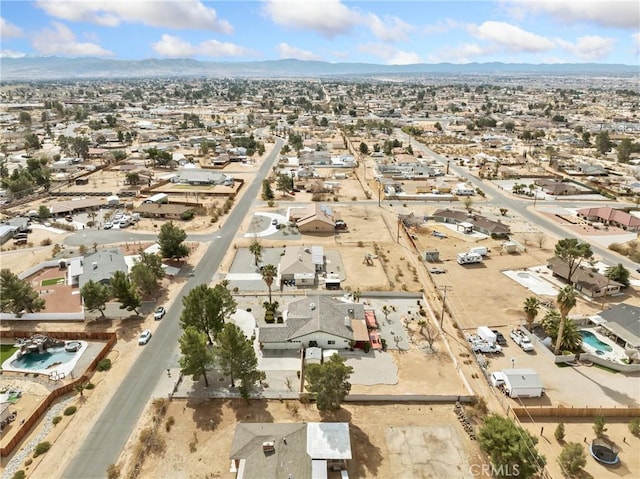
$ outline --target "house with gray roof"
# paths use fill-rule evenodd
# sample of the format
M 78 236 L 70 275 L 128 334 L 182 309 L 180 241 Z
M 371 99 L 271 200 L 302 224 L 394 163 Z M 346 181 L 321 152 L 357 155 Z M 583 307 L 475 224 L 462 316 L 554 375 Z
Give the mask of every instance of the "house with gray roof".
M 348 460 L 352 459 L 350 436 L 348 423 L 241 423 L 237 424 L 230 452 L 231 472 L 235 472 L 235 479 L 276 478 L 314 479 L 329 477 L 329 471 L 342 471 L 346 473 Z
M 107 250 L 101 250 L 77 260 L 78 264 L 71 264 L 69 268 L 69 274 L 75 276 L 70 278 L 69 284 L 76 284 L 76 277 L 79 288 L 82 288 L 88 281 L 92 280 L 95 282 L 107 285 L 109 284 L 114 273 L 118 271 L 128 272 L 128 268 L 125 261 L 124 255 L 117 249 L 111 249 Z
M 176 175 L 171 178 L 171 182 L 174 183 L 194 185 L 229 185 L 233 184 L 233 177 L 222 173 L 195 168 L 190 168 L 188 169 L 180 170 Z
M 327 349 L 345 349 L 350 347 L 351 340 L 361 344 L 370 341 L 365 322 L 364 305 L 357 303 L 346 302 L 322 295 L 306 297 L 290 303 L 283 315 L 283 323 L 260 325 L 258 333 L 258 339 L 264 349 L 297 349 L 315 346 Z
M 640 349 L 640 307 L 628 304 L 622 303 L 613 306 L 599 313 L 592 321 L 604 328 L 611 334 L 615 336 L 617 342 L 622 342 L 627 348 Z

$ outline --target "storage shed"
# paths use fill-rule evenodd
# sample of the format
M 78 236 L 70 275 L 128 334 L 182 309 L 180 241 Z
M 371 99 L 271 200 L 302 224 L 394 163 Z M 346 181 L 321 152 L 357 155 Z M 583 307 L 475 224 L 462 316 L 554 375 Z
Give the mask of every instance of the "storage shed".
M 512 398 L 533 397 L 540 397 L 543 393 L 543 388 L 540 377 L 533 369 L 525 368 L 516 368 L 512 369 L 505 369 L 502 371 L 505 383 L 504 386 L 508 395 Z

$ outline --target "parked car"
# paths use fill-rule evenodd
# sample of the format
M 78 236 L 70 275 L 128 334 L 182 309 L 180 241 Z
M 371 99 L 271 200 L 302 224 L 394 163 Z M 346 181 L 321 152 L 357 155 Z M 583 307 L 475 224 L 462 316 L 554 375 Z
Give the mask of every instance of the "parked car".
M 433 267 L 429 269 L 429 272 L 432 274 L 442 274 L 446 273 L 446 269 L 437 267 Z
M 111 229 L 113 227 L 113 223 L 109 221 L 107 222 L 105 222 L 105 224 L 103 226 L 104 229 Z
M 144 345 L 148 343 L 151 338 L 152 334 L 150 330 L 147 329 L 142 332 L 139 337 L 138 342 L 139 345 Z
M 160 306 L 155 310 L 154 314 L 154 318 L 155 320 L 159 320 L 163 318 L 166 313 L 166 309 L 162 306 Z
M 502 345 L 506 345 L 507 343 L 507 341 L 503 334 L 497 330 L 492 330 L 496 337 L 496 340 L 497 344 Z
M 65 218 L 66 221 L 69 222 L 73 222 L 73 217 L 69 215 L 68 214 Z
M 275 226 L 276 225 L 278 225 L 278 221 L 277 219 L 273 219 L 271 222 L 271 224 Z
M 443 233 L 437 231 L 433 231 L 433 236 L 441 238 L 447 238 L 447 235 Z

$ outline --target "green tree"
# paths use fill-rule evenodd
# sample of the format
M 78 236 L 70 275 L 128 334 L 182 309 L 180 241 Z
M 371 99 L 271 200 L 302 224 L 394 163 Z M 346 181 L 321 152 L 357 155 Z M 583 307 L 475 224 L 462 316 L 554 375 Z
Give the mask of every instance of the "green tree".
M 257 358 L 251 341 L 247 338 L 239 327 L 232 323 L 226 323 L 216 338 L 216 342 L 214 348 L 214 355 L 218 364 L 225 374 L 229 374 L 231 379 L 231 384 L 234 388 L 236 379 L 241 381 L 240 391 L 243 398 L 248 398 L 249 392 L 255 387 L 255 383 L 264 379 L 265 374 L 257 369 Z
M 139 314 L 138 309 L 141 305 L 141 299 L 134 285 L 130 281 L 126 273 L 122 271 L 117 271 L 112 275 L 111 282 L 111 288 L 114 298 L 121 304 L 119 309 L 125 309 L 128 311 L 135 311 L 136 314 Z
M 79 157 L 86 159 L 88 156 L 90 141 L 87 137 L 82 136 L 78 136 L 73 139 L 71 147 L 76 155 Z
M 612 146 L 609 135 L 609 132 L 605 130 L 606 131 L 602 131 L 596 135 L 595 145 L 597 152 L 603 155 L 607 153 L 611 150 Z
M 629 281 L 630 274 L 629 270 L 625 268 L 623 264 L 619 263 L 617 265 L 606 268 L 605 276 L 611 280 L 618 282 L 624 285 L 624 287 L 628 287 L 630 284 L 630 279 Z
M 572 284 L 571 280 L 575 272 L 584 260 L 590 259 L 593 255 L 591 247 L 588 243 L 580 243 L 576 238 L 565 238 L 560 240 L 556 243 L 554 253 L 558 257 L 566 263 L 568 267 L 567 283 Z
M 366 143 L 365 142 L 361 142 L 359 146 L 359 150 L 361 154 L 365 155 L 369 153 L 369 149 Z
M 110 296 L 110 291 L 109 287 L 98 282 L 94 282 L 93 280 L 89 280 L 81 289 L 81 296 L 84 302 L 85 308 L 90 311 L 99 311 L 102 317 L 105 318 L 104 311 L 106 308 L 106 304 Z
M 38 209 L 38 216 L 41 220 L 45 220 L 49 218 L 51 216 L 50 211 L 48 207 L 44 205 L 40 205 Z
M 33 133 L 28 133 L 30 134 L 25 135 L 25 149 L 33 149 L 37 150 L 41 148 L 42 148 L 42 146 L 39 139 L 37 135 Z
M 9 269 L 5 268 L 0 271 L 0 311 L 7 313 L 12 313 L 19 318 L 25 313 L 32 313 L 40 311 L 45 308 L 45 300 L 41 298 L 38 292 L 34 290 L 32 286 L 28 281 L 22 280 Z
M 574 321 L 566 320 L 562 333 L 561 350 L 578 351 L 582 343 L 582 337 L 578 327 Z M 556 344 L 561 321 L 561 316 L 559 311 L 555 309 L 552 309 L 544 316 L 541 322 L 542 327 L 545 332 L 553 342 L 553 344 Z
M 272 191 L 270 180 L 266 179 L 262 181 L 262 199 L 266 201 L 274 199 L 274 195 L 273 190 Z
M 183 243 L 187 237 L 186 232 L 181 228 L 177 226 L 172 222 L 167 222 L 162 225 L 158 237 L 158 243 L 160 247 L 160 253 L 163 258 L 173 258 L 180 259 L 189 255 L 189 248 Z
M 257 268 L 258 264 L 262 256 L 262 248 L 261 244 L 256 240 L 258 239 L 254 239 L 249 248 L 250 253 L 254 256 L 254 263 Z
M 293 179 L 290 175 L 284 174 L 278 174 L 276 180 L 276 189 L 284 193 L 293 189 Z
M 602 416 L 596 416 L 594 419 L 593 429 L 595 434 L 599 437 L 601 437 L 607 430 L 606 426 L 605 428 L 606 423 L 606 419 Z
M 22 110 L 19 114 L 19 123 L 27 126 L 31 125 L 32 121 L 31 115 L 27 112 Z
M 269 303 L 272 303 L 272 285 L 274 281 L 277 276 L 277 270 L 276 266 L 271 264 L 266 264 L 262 269 L 261 273 L 263 281 L 265 282 L 268 288 Z
M 183 330 L 190 326 L 205 334 L 212 345 L 217 335 L 222 329 L 227 319 L 236 311 L 237 305 L 231 294 L 227 288 L 225 283 L 219 283 L 212 288 L 205 284 L 198 285 L 194 288 L 182 299 L 183 307 L 180 319 Z
M 554 435 L 557 441 L 559 442 L 563 442 L 565 437 L 565 427 L 563 422 L 559 422 L 555 430 Z
M 164 271 L 161 259 L 157 254 L 143 252 L 139 256 L 132 268 L 130 272 L 130 279 L 137 289 L 149 296 L 157 287 L 159 282 L 164 276 Z
M 540 455 L 536 448 L 538 439 L 521 427 L 516 425 L 511 419 L 495 414 L 486 416 L 483 424 L 478 433 L 478 440 L 481 450 L 490 456 L 491 462 L 497 471 L 518 471 L 518 477 L 523 479 L 532 477 L 543 468 L 546 463 L 544 456 Z
M 138 185 L 140 182 L 140 175 L 135 172 L 131 172 L 126 174 L 125 179 L 126 177 L 126 182 L 131 185 Z
M 637 437 L 640 437 L 640 418 L 632 418 L 628 425 L 628 428 L 631 434 Z
M 305 375 L 306 385 L 306 389 L 315 396 L 318 410 L 338 410 L 351 389 L 351 385 L 349 381 L 350 376 L 353 372 L 353 367 L 345 365 L 345 359 L 334 353 L 328 360 L 321 364 L 311 364 L 307 366 Z
M 569 312 L 577 305 L 577 296 L 575 291 L 571 285 L 567 285 L 558 294 L 556 299 L 559 309 L 561 318 L 558 329 L 558 334 L 555 345 L 554 352 L 555 356 L 559 354 L 562 343 L 566 341 L 564 333 Z
M 532 329 L 533 323 L 539 311 L 540 304 L 538 298 L 534 296 L 532 296 L 525 299 L 524 306 L 524 310 L 526 317 L 528 328 L 530 332 Z
M 201 376 L 205 379 L 205 386 L 209 387 L 206 371 L 214 364 L 214 357 L 213 350 L 208 347 L 208 339 L 206 334 L 191 326 L 187 326 L 184 330 L 179 340 L 181 355 L 179 362 L 182 374 L 193 376 L 193 380 L 197 380 Z
M 617 158 L 620 163 L 628 163 L 630 158 L 630 154 L 632 153 L 633 149 L 633 145 L 632 140 L 628 138 L 623 138 L 617 147 Z
M 569 442 L 563 446 L 563 448 L 558 458 L 558 462 L 565 473 L 572 477 L 578 474 L 586 464 L 586 456 L 583 444 L 573 442 Z

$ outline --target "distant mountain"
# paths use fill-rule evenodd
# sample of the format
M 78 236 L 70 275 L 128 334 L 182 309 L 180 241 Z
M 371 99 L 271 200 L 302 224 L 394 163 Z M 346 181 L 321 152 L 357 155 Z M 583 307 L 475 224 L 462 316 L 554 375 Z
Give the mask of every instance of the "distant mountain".
M 593 75 L 619 75 L 638 74 L 638 66 L 618 64 L 536 64 L 491 62 L 486 63 L 452 64 L 448 63 L 401 65 L 385 65 L 361 63 L 334 63 L 289 59 L 269 61 L 237 62 L 205 62 L 189 59 L 116 60 L 95 58 L 37 57 L 9 58 L 4 56 L 0 60 L 0 79 L 4 81 L 86 79 L 165 77 L 291 77 L 319 77 L 395 75 L 466 74 L 490 75 L 495 74 L 565 75 L 570 74 Z

